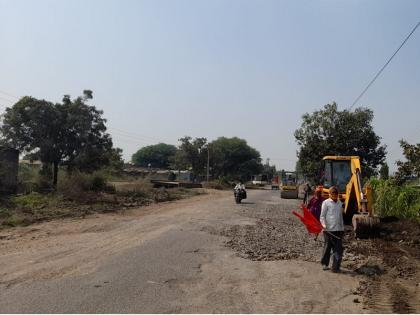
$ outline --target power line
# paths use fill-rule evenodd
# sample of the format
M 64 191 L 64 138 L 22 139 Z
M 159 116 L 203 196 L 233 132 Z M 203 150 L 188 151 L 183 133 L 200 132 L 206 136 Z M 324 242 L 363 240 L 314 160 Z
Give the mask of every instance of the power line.
M 115 136 L 119 138 L 121 138 L 125 140 L 134 142 L 139 143 L 146 144 L 150 144 L 153 142 L 151 141 L 145 141 L 147 140 L 136 138 L 138 137 L 129 136 L 113 131 L 110 132 Z
M 388 65 L 395 56 L 408 40 L 415 31 L 420 24 L 420 22 L 419 21 L 409 34 L 404 40 L 397 50 L 394 53 L 388 60 L 385 64 L 379 71 L 362 92 L 356 99 L 350 107 L 349 110 L 351 110 L 354 106 L 366 92 L 370 87 L 376 80 L 383 71 Z
M 14 95 L 3 91 L 1 90 L 0 89 L 0 93 L 5 95 L 9 97 L 15 98 L 16 99 L 20 99 L 20 97 Z
M 156 141 L 160 141 L 159 139 L 148 136 L 143 135 L 127 131 L 122 130 L 117 128 L 112 127 L 108 127 L 108 129 L 113 130 L 120 133 L 124 135 L 124 134 L 128 137 L 137 138 L 148 141 L 150 142 L 150 141 L 154 142 Z
M 149 144 L 153 142 L 162 142 L 159 139 L 148 136 L 142 135 L 135 133 L 119 129 L 118 128 L 108 127 L 107 129 L 113 131 L 117 136 L 121 138 L 125 138 L 126 141 L 136 142 L 144 144 Z M 0 93 L 4 95 L 0 95 L 0 99 L 12 103 L 16 102 L 9 99 L 14 97 L 14 99 L 18 100 L 22 97 L 19 97 L 10 93 L 0 90 Z M 7 106 L 0 104 L 0 106 L 4 106 L 5 109 Z M 9 98 L 8 100 L 7 98 L 3 97 L 5 96 Z
M 16 102 L 9 99 L 5 98 L 1 96 L 0 95 L 0 99 L 4 101 L 11 102 L 9 103 L 14 103 Z
M 136 144 L 150 145 L 156 142 L 164 142 L 158 139 L 145 136 L 140 136 L 140 135 L 114 128 L 110 127 L 106 128 L 111 131 L 109 132 L 114 135 L 114 139 L 123 140 L 123 142 L 138 143 Z
M 117 135 L 117 137 L 113 137 L 112 139 L 115 144 L 116 141 L 114 140 L 118 139 L 117 143 L 118 142 L 121 142 L 130 144 L 139 145 L 140 142 L 136 140 L 123 138 L 119 138 Z M 143 143 L 141 144 L 145 144 L 147 143 Z

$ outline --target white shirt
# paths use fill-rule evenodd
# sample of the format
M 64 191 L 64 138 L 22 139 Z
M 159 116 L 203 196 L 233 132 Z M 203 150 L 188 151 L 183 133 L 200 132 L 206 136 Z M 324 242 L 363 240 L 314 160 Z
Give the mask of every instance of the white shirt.
M 241 189 L 245 190 L 245 185 L 243 184 L 237 184 L 234 189 L 236 190 L 237 189 Z
M 320 221 L 323 227 L 328 231 L 344 231 L 344 226 L 342 210 L 342 203 L 339 199 L 336 203 L 330 198 L 322 202 Z

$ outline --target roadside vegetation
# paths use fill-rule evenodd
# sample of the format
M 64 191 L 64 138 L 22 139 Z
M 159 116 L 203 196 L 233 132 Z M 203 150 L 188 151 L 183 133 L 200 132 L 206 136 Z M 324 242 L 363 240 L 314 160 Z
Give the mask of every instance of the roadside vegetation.
M 401 139 L 400 144 L 406 161 L 397 161 L 398 169 L 394 177 L 388 177 L 388 173 L 382 170 L 380 179 L 371 178 L 370 183 L 374 192 L 374 211 L 383 217 L 392 216 L 405 219 L 417 219 L 420 223 L 420 184 L 419 180 L 420 176 L 420 144 L 412 145 Z
M 420 220 L 420 189 L 410 184 L 398 185 L 396 179 L 392 178 L 387 180 L 379 179 L 371 179 L 370 183 L 373 189 L 374 197 L 374 201 L 373 206 L 375 213 L 383 217 L 394 217 L 406 219 L 413 218 Z
M 0 205 L 0 228 L 20 226 L 53 219 L 69 217 L 84 217 L 89 214 L 122 211 L 129 208 L 139 207 L 155 203 L 177 200 L 205 193 L 204 189 L 191 189 L 175 188 L 171 189 L 159 188 L 154 188 L 147 179 L 127 180 L 114 182 L 107 180 L 106 173 L 100 171 L 90 174 L 77 172 L 71 175 L 60 173 L 57 190 L 48 192 L 34 189 L 27 193 L 3 198 Z M 37 185 L 33 187 L 41 187 Z
M 25 160 L 41 162 L 37 164 L 19 164 L 17 196 L 3 196 L 0 200 L 0 227 L 10 227 L 63 217 L 85 216 L 92 213 L 123 210 L 130 207 L 137 207 L 156 202 L 162 202 L 175 200 L 203 193 L 203 190 L 154 188 L 148 179 L 137 179 L 124 175 L 123 170 L 122 150 L 114 147 L 111 136 L 107 133 L 106 120 L 103 116 L 103 112 L 88 103 L 94 98 L 91 90 L 84 90 L 82 96 L 72 99 L 66 94 L 61 103 L 54 103 L 25 96 L 5 111 L 0 129 L 0 146 L 16 148 L 23 155 Z M 169 151 L 173 151 L 175 147 L 169 147 Z M 166 151 L 168 146 L 163 146 Z
M 362 166 L 364 176 L 368 178 L 377 175 L 377 167 L 384 163 L 386 155 L 386 146 L 381 144 L 381 139 L 375 132 L 372 124 L 374 117 L 373 111 L 367 108 L 359 107 L 353 111 L 347 110 L 339 110 L 337 105 L 334 101 L 332 104 L 327 104 L 323 108 L 312 113 L 307 113 L 302 116 L 302 123 L 300 128 L 295 131 L 294 136 L 299 147 L 298 152 L 298 165 L 305 175 L 313 181 L 319 180 L 322 158 L 329 155 L 354 156 L 359 156 Z
M 157 202 L 170 201 L 201 193 L 203 190 L 154 188 L 147 177 L 138 179 L 125 174 L 121 149 L 114 147 L 111 136 L 107 131 L 106 122 L 102 111 L 91 105 L 93 92 L 85 89 L 82 96 L 73 99 L 66 94 L 60 104 L 25 96 L 5 111 L 0 129 L 0 145 L 19 149 L 25 160 L 40 161 L 39 166 L 20 164 L 18 175 L 18 195 L 2 199 L 0 206 L 0 226 L 15 226 L 59 217 L 80 216 L 96 212 L 112 211 Z M 308 178 L 314 181 L 319 177 L 320 163 L 324 155 L 359 155 L 361 159 L 365 180 L 371 177 L 370 184 L 374 189 L 374 210 L 382 216 L 394 216 L 400 218 L 419 218 L 420 192 L 409 180 L 420 177 L 420 144 L 413 145 L 401 140 L 405 161 L 397 161 L 398 171 L 394 177 L 389 176 L 389 168 L 385 162 L 386 148 L 372 129 L 373 112 L 365 108 L 357 108 L 353 113 L 347 110 L 339 111 L 337 104 L 332 103 L 313 113 L 302 115 L 302 126 L 295 133 L 295 138 L 299 146 L 297 167 Z M 179 146 L 161 143 L 141 148 L 132 157 L 133 165 L 145 168 L 181 170 L 189 170 L 192 176 L 190 180 L 203 183 L 205 189 L 230 189 L 237 180 L 248 181 L 252 175 L 261 174 L 270 181 L 278 173 L 275 167 L 269 164 L 269 158 L 263 165 L 260 153 L 243 139 L 220 137 L 210 142 L 205 138 L 185 136 L 179 139 Z M 380 180 L 375 177 L 379 172 Z
M 179 139 L 179 147 L 162 143 L 141 148 L 132 156 L 132 163 L 137 166 L 141 167 L 162 168 L 162 167 L 177 170 L 191 170 L 194 181 L 202 181 L 207 180 L 207 174 L 213 182 L 223 185 L 239 180 L 248 181 L 252 175 L 261 174 L 267 175 L 268 178 L 272 178 L 276 171 L 275 167 L 262 163 L 261 155 L 257 150 L 249 145 L 246 140 L 235 137 L 230 138 L 222 137 L 210 142 L 205 138 L 201 137 L 193 138 L 188 136 Z

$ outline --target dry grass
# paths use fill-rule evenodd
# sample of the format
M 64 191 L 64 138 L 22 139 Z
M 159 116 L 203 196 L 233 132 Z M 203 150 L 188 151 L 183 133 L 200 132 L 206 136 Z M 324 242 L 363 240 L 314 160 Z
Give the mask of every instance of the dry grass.
M 182 199 L 205 193 L 204 189 L 192 189 L 176 188 L 172 189 L 158 188 L 153 188 L 152 184 L 146 180 L 139 180 L 128 182 L 115 182 L 111 184 L 103 184 L 101 180 L 96 180 L 94 175 L 86 175 L 76 174 L 61 180 L 57 192 L 47 194 L 33 193 L 12 197 L 8 199 L 1 200 L 0 207 L 0 227 L 12 227 L 22 225 L 28 225 L 37 222 L 66 217 L 83 217 L 92 213 L 115 212 L 131 207 L 135 208 L 154 203 L 164 202 Z M 97 186 L 105 187 L 104 191 L 97 191 Z

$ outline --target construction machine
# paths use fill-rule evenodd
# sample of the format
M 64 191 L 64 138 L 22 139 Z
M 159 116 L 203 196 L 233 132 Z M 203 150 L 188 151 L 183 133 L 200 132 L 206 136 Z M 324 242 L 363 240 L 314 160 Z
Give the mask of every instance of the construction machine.
M 337 187 L 339 191 L 339 199 L 343 202 L 344 220 L 346 224 L 352 224 L 357 237 L 362 238 L 367 237 L 376 232 L 379 221 L 378 217 L 374 215 L 372 207 L 372 192 L 371 187 L 367 186 L 363 187 L 362 182 L 360 156 L 325 156 L 323 159 L 323 168 L 321 182 L 323 186 L 323 197 L 328 199 L 329 188 L 333 186 Z
M 299 193 L 299 187 L 297 179 L 297 173 L 295 172 L 286 171 L 282 171 L 280 183 L 280 192 L 281 198 L 286 199 L 298 199 Z
M 272 190 L 279 190 L 280 188 L 280 178 L 279 176 L 275 176 L 272 180 L 271 187 Z

